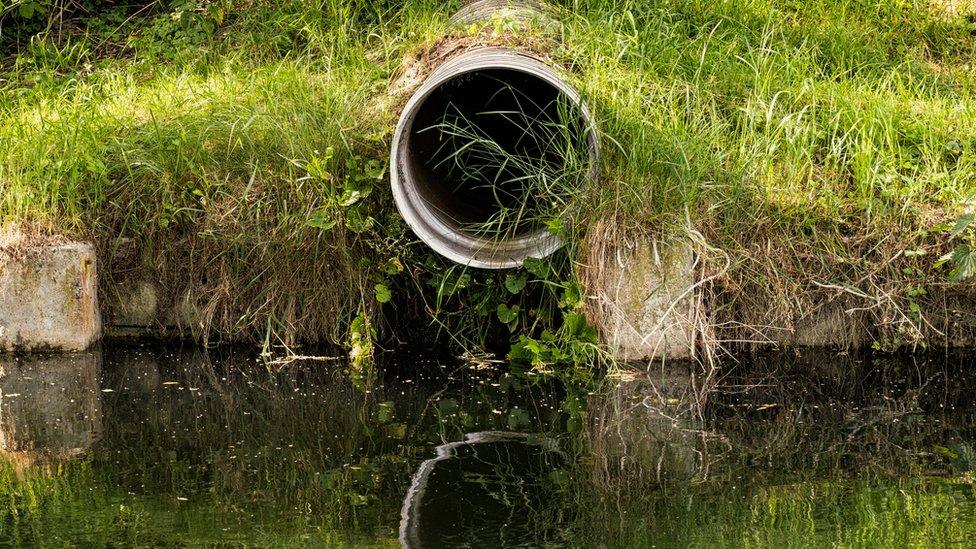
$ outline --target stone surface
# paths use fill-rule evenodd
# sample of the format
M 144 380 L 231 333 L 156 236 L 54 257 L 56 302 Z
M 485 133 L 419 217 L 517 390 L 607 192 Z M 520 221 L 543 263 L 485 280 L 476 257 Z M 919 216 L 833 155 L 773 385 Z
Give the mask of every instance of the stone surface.
M 97 300 L 96 257 L 91 245 L 83 243 L 34 247 L 19 253 L 0 253 L 0 351 L 46 349 L 68 351 L 83 351 L 100 338 L 102 325 Z
M 202 330 L 203 326 L 203 313 L 197 303 L 196 297 L 191 290 L 186 290 L 173 302 L 172 306 L 166 314 L 166 324 L 177 329 L 182 333 Z
M 107 335 L 114 337 L 165 337 L 186 335 L 201 328 L 202 313 L 189 289 L 174 299 L 165 298 L 165 292 L 150 280 L 140 279 L 127 283 L 114 284 L 108 290 L 106 307 L 109 321 L 105 328 Z
M 158 293 L 155 286 L 148 281 L 143 280 L 130 284 L 117 285 L 113 301 L 113 308 L 112 325 L 116 327 L 149 327 L 156 324 L 159 304 Z
M 591 265 L 585 278 L 588 316 L 618 360 L 633 361 L 659 358 L 688 358 L 694 355 L 695 330 L 693 253 L 687 243 L 669 244 L 642 238 L 632 243 L 620 242 L 603 247 L 595 259 L 598 265 Z
M 792 329 L 775 329 L 769 331 L 769 343 L 784 347 L 825 347 L 848 350 L 870 347 L 876 340 L 891 348 L 915 349 L 921 347 L 937 348 L 976 347 L 976 302 L 961 288 L 953 288 L 948 291 L 933 295 L 932 299 L 922 305 L 925 322 L 920 329 L 913 324 L 900 322 L 876 324 L 878 318 L 864 311 L 863 304 L 837 301 L 820 306 L 796 321 Z

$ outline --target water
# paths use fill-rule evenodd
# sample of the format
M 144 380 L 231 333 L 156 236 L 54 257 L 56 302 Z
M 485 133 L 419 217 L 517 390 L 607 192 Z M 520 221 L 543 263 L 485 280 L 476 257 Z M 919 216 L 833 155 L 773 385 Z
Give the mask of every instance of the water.
M 208 354 L 170 349 L 108 346 L 101 351 L 68 357 L 1 358 L 0 395 L 0 544 L 14 546 L 399 546 L 425 547 L 556 546 L 662 547 L 683 546 L 939 546 L 976 544 L 973 361 L 958 357 L 872 359 L 814 353 L 753 359 L 740 374 L 726 372 L 704 410 L 696 406 L 692 378 L 680 370 L 623 376 L 590 391 L 508 375 L 501 366 L 440 361 L 403 354 L 375 374 L 352 374 L 336 361 L 295 362 L 272 372 L 246 353 Z

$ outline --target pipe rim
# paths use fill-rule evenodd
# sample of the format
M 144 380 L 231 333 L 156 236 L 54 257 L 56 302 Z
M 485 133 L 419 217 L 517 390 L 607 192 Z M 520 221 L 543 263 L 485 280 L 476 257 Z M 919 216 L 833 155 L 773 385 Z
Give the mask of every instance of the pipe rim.
M 579 108 L 588 134 L 587 139 L 590 151 L 590 165 L 586 180 L 595 182 L 598 169 L 599 151 L 593 119 L 576 89 L 562 79 L 556 71 L 533 56 L 506 48 L 485 47 L 466 52 L 451 59 L 436 68 L 414 93 L 403 109 L 394 133 L 390 157 L 391 186 L 396 205 L 402 217 L 421 240 L 436 252 L 457 263 L 471 267 L 487 269 L 503 269 L 521 266 L 525 259 L 547 257 L 563 246 L 564 242 L 543 227 L 512 239 L 495 239 L 479 238 L 455 229 L 440 221 L 440 215 L 420 196 L 408 157 L 408 146 L 412 125 L 420 108 L 431 94 L 442 85 L 463 74 L 489 69 L 506 69 L 525 73 L 544 81 L 563 94 Z
M 545 22 L 551 19 L 551 14 L 547 6 L 538 0 L 467 0 L 461 8 L 450 19 L 451 25 L 467 25 L 489 20 L 497 14 L 501 14 L 503 18 L 512 19 L 523 23 L 531 21 Z

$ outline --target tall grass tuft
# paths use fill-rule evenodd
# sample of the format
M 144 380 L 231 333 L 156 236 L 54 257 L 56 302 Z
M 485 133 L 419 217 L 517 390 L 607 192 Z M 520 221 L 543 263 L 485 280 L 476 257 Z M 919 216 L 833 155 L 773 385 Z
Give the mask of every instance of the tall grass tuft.
M 566 98 L 561 98 L 548 105 L 538 105 L 527 93 L 500 81 L 500 87 L 488 100 L 485 110 L 469 116 L 452 103 L 448 104 L 436 123 L 419 131 L 437 133 L 439 145 L 433 156 L 434 169 L 443 171 L 452 183 L 454 192 L 474 193 L 487 199 L 492 211 L 483 219 L 458 221 L 469 234 L 488 239 L 510 239 L 541 226 L 561 224 L 571 212 L 586 183 L 591 163 L 587 129 L 583 125 L 580 109 Z M 508 95 L 515 109 L 490 110 L 498 95 Z

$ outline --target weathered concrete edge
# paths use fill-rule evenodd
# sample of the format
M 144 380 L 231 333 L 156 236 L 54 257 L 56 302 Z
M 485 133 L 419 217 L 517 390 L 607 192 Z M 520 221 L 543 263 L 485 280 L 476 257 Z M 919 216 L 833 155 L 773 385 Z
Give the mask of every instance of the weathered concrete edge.
M 650 236 L 622 237 L 599 223 L 593 231 L 600 239 L 586 244 L 582 273 L 588 318 L 615 359 L 624 362 L 645 362 L 653 360 L 696 359 L 706 355 L 708 345 L 735 348 L 743 346 L 752 349 L 783 348 L 828 348 L 840 350 L 865 349 L 875 345 L 884 350 L 903 348 L 976 348 L 976 296 L 946 289 L 943 306 L 926 311 L 927 322 L 932 325 L 931 334 L 904 334 L 905 323 L 886 323 L 870 314 L 864 304 L 852 303 L 841 296 L 828 297 L 821 305 L 789 323 L 770 323 L 749 327 L 748 337 L 727 337 L 713 333 L 701 292 L 703 281 L 690 238 L 658 239 Z
M 694 253 L 686 242 L 668 243 L 652 239 L 639 239 L 614 243 L 602 243 L 590 254 L 588 267 L 583 277 L 586 296 L 587 316 L 614 357 L 623 361 L 639 361 L 657 358 L 692 358 L 696 351 L 696 315 L 697 303 L 695 292 Z
M 103 303 L 98 302 L 96 257 L 91 244 L 79 242 L 35 247 L 15 253 L 0 252 L 0 351 L 84 351 L 104 335 L 112 337 L 186 338 L 201 322 L 202 314 L 194 295 L 187 294 L 174 299 L 163 299 L 161 290 L 150 280 L 137 279 L 103 290 Z M 695 359 L 704 343 L 701 296 L 695 254 L 689 241 L 665 241 L 649 238 L 629 239 L 604 239 L 599 249 L 589 255 L 583 278 L 587 317 L 597 329 L 603 343 L 617 361 L 636 362 L 660 359 Z M 864 348 L 891 335 L 860 309 L 841 299 L 826 302 L 788 327 L 767 327 L 754 347 L 825 347 L 849 350 Z M 947 294 L 945 308 L 931 318 L 943 334 L 938 341 L 928 341 L 929 346 L 976 347 L 976 296 Z
M 102 337 L 102 321 L 97 295 L 98 280 L 96 255 L 93 247 L 89 243 L 74 242 L 70 243 L 0 250 L 0 352 L 49 350 L 54 351 L 84 351 Z
M 115 284 L 104 292 L 105 300 L 103 312 L 109 320 L 105 330 L 105 336 L 116 338 L 183 338 L 194 334 L 194 329 L 200 326 L 202 318 L 202 312 L 196 303 L 195 297 L 188 291 L 174 299 L 166 299 L 159 286 L 149 280 L 139 278 L 125 285 Z

